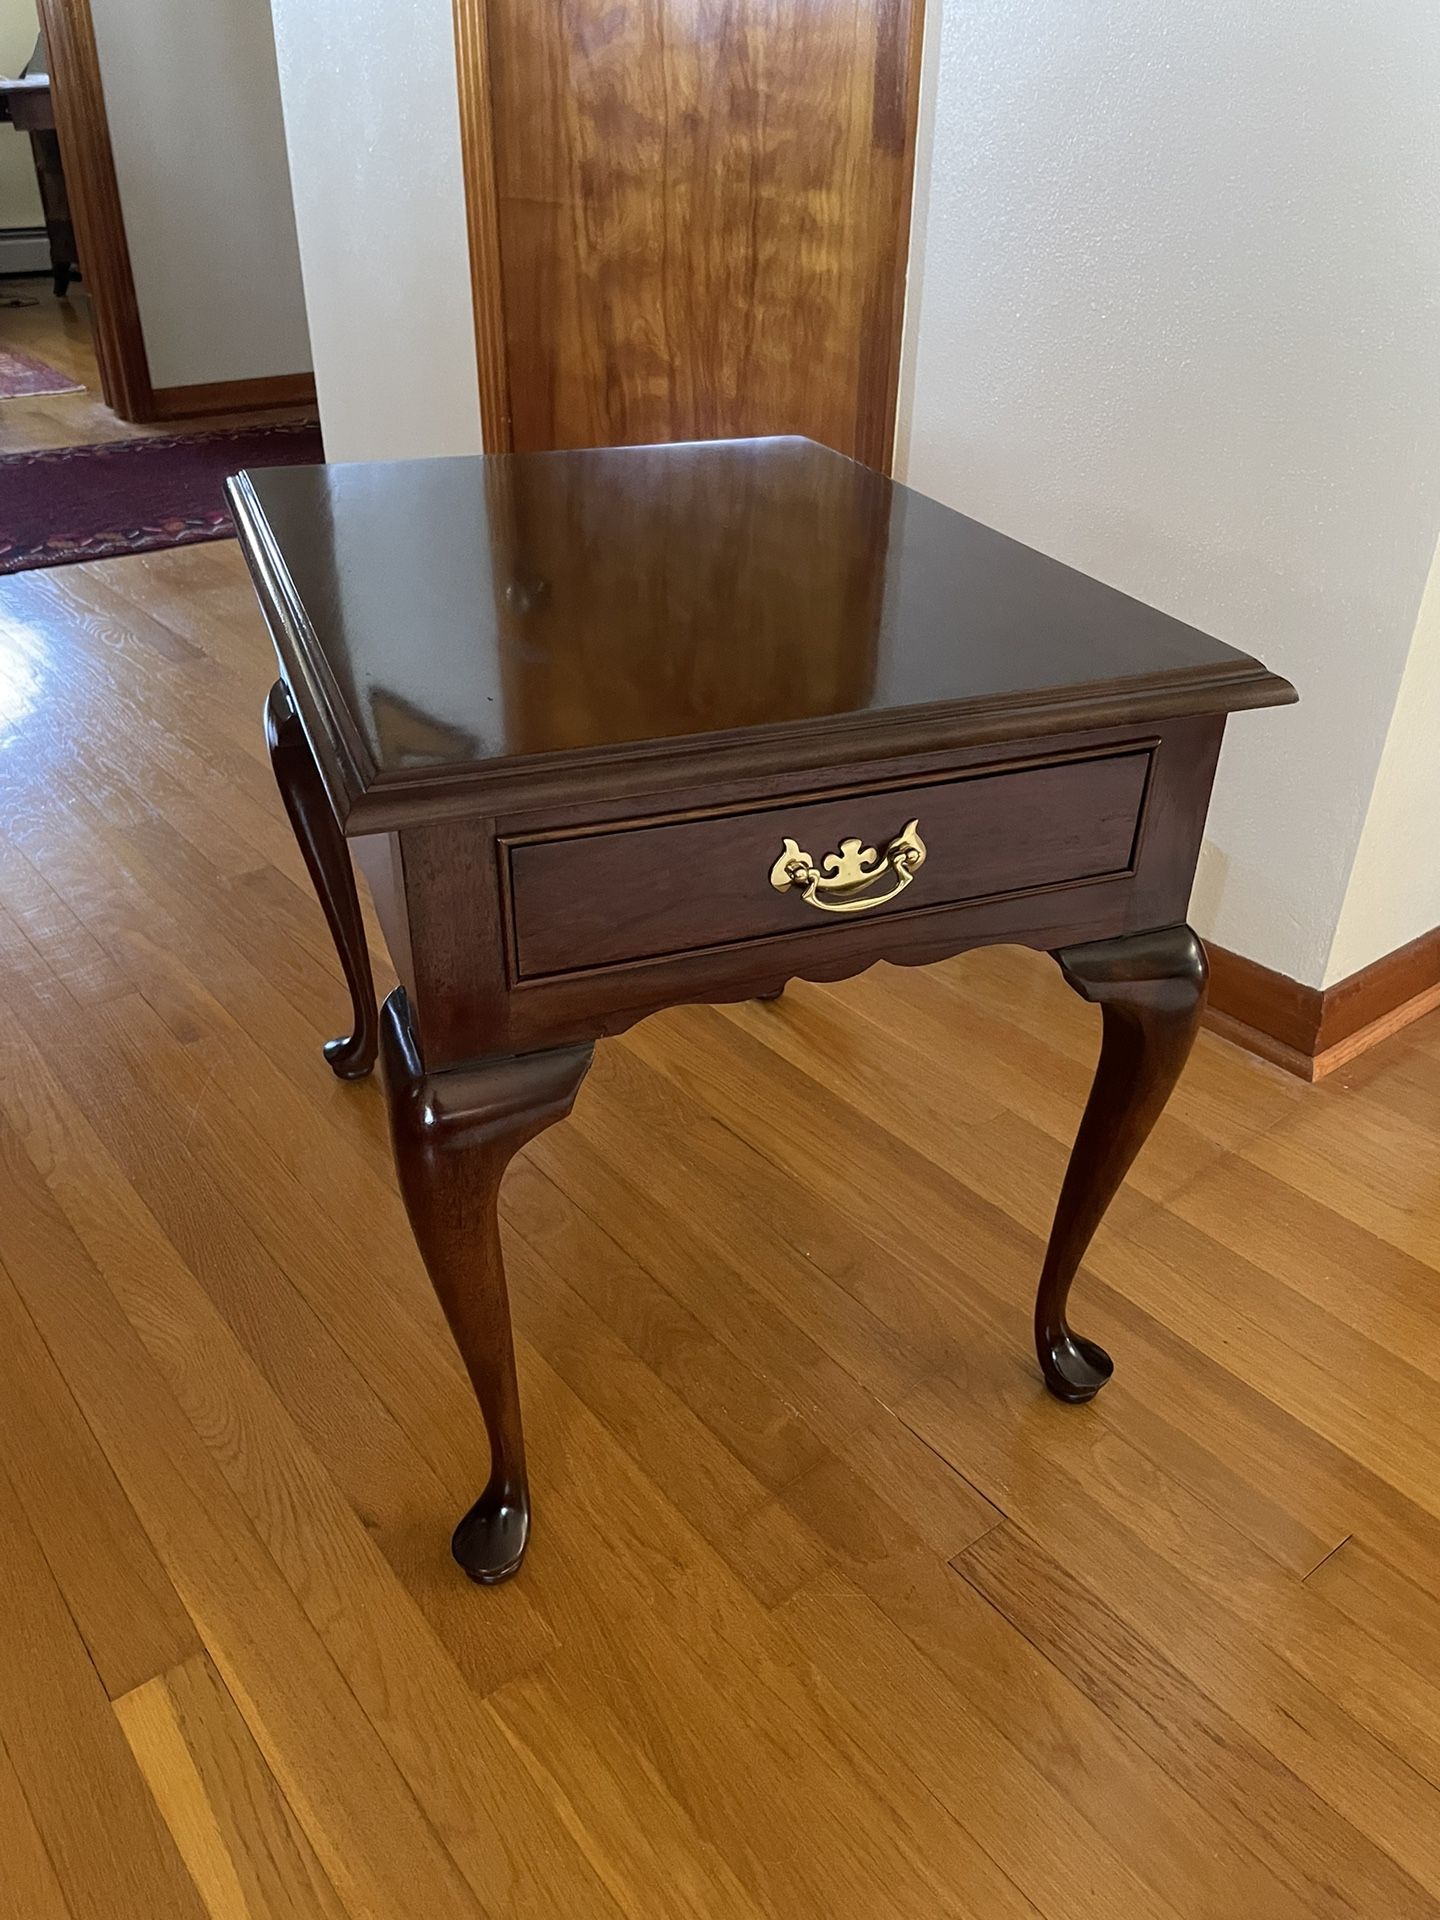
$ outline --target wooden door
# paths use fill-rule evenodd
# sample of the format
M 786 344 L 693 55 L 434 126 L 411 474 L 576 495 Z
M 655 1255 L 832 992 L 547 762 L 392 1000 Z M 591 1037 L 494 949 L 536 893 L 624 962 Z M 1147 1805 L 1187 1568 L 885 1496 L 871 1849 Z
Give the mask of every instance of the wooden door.
M 907 249 L 922 0 L 455 0 L 487 445 L 529 450 L 770 433 L 804 433 L 882 468 L 890 465 Z

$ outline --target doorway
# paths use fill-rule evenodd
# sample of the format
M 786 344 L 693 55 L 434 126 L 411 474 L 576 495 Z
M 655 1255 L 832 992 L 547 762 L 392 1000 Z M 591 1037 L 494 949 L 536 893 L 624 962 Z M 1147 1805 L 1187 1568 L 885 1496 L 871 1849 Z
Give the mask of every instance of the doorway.
M 0 11 L 29 8 L 5 60 L 12 78 L 0 84 L 12 157 L 30 138 L 38 162 L 19 259 L 0 299 L 0 574 L 144 552 L 226 534 L 223 475 L 247 464 L 281 464 L 322 457 L 269 11 L 265 0 L 216 0 L 197 10 L 186 0 L 0 0 Z
M 120 205 L 88 0 L 4 0 L 5 71 L 19 76 L 3 86 L 4 116 L 31 145 L 36 184 L 34 212 L 43 222 L 46 260 L 25 259 L 26 279 L 8 281 L 0 314 L 6 341 L 51 372 L 49 393 L 43 371 L 32 374 L 37 392 L 13 397 L 4 419 L 7 446 L 68 444 L 112 438 L 135 424 L 157 418 Z M 6 178 L 14 193 L 17 143 L 11 135 Z M 22 67 L 15 66 L 16 45 L 31 43 Z M 82 400 L 69 399 L 66 383 L 81 388 Z
M 92 0 L 0 0 L 0 8 L 29 7 L 41 38 L 32 78 L 43 81 L 76 254 L 102 404 L 127 425 L 169 424 L 209 416 L 313 407 L 314 397 L 267 9 L 227 4 L 192 14 L 160 0 L 149 0 L 143 21 L 119 0 L 104 0 L 106 33 L 98 38 Z M 197 316 L 187 334 L 180 312 L 188 302 Z M 127 164 L 117 177 L 116 152 L 123 136 Z M 141 268 L 148 292 L 136 298 Z

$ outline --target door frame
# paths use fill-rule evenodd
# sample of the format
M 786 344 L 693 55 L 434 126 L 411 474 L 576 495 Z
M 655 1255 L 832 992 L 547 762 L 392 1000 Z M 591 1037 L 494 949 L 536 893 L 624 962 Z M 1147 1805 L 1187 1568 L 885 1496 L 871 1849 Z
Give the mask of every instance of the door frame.
M 90 0 L 36 0 L 48 50 L 56 125 L 85 288 L 93 310 L 95 347 L 105 402 L 122 418 L 139 424 L 160 418 L 150 374 L 112 150 Z
M 124 421 L 143 424 L 217 414 L 313 408 L 316 397 L 313 373 L 288 374 L 157 388 L 152 382 L 115 165 L 90 0 L 35 0 L 49 53 L 55 120 L 85 290 L 91 301 L 95 350 L 105 403 Z
M 488 453 L 513 452 L 514 442 L 504 321 L 502 267 L 499 226 L 499 193 L 495 162 L 487 0 L 452 0 L 460 123 L 462 178 L 470 253 L 472 300 L 476 340 L 483 449 Z

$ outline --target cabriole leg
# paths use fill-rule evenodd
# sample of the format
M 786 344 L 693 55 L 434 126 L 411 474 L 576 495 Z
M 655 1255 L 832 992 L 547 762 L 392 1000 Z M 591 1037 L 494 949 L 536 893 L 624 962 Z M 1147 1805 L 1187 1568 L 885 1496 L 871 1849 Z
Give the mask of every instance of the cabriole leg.
M 381 1014 L 381 1045 L 393 1144 L 400 1186 L 417 1244 L 480 1403 L 490 1445 L 490 1475 L 479 1499 L 455 1530 L 451 1550 L 466 1573 L 480 1584 L 496 1584 L 518 1570 L 529 1537 L 530 1509 L 520 1405 L 497 1207 L 501 1178 L 510 1159 L 525 1142 L 569 1112 L 594 1051 L 590 1043 L 527 1055 L 501 1057 L 428 1075 L 421 1064 L 404 989 L 394 990 Z
M 1080 1402 L 1092 1399 L 1110 1376 L 1114 1364 L 1104 1350 L 1071 1330 L 1065 1313 L 1071 1284 L 1104 1213 L 1159 1116 L 1191 1050 L 1204 1005 L 1208 966 L 1203 946 L 1188 925 L 1060 950 L 1054 955 L 1068 983 L 1084 998 L 1102 1006 L 1102 1045 L 1093 1083 L 1063 1183 L 1037 1295 L 1035 1329 L 1038 1356 L 1048 1389 L 1063 1401 Z
M 284 685 L 277 680 L 266 701 L 265 726 L 272 767 L 288 815 L 332 935 L 352 1000 L 352 1033 L 325 1043 L 324 1053 L 335 1074 L 345 1080 L 367 1075 L 375 1064 L 378 1039 L 377 1005 L 358 896 L 349 853 L 302 727 Z

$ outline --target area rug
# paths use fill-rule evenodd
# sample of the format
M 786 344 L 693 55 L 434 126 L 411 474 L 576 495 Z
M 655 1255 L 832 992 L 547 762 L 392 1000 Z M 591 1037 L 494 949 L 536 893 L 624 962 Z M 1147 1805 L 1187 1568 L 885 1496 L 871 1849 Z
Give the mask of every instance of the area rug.
M 317 463 L 324 458 L 319 426 L 304 423 L 36 451 L 0 456 L 0 574 L 144 552 L 234 536 L 222 491 L 226 477 L 244 468 Z
M 84 391 L 83 384 L 75 381 L 39 358 L 17 350 L 0 346 L 0 399 L 61 394 Z

